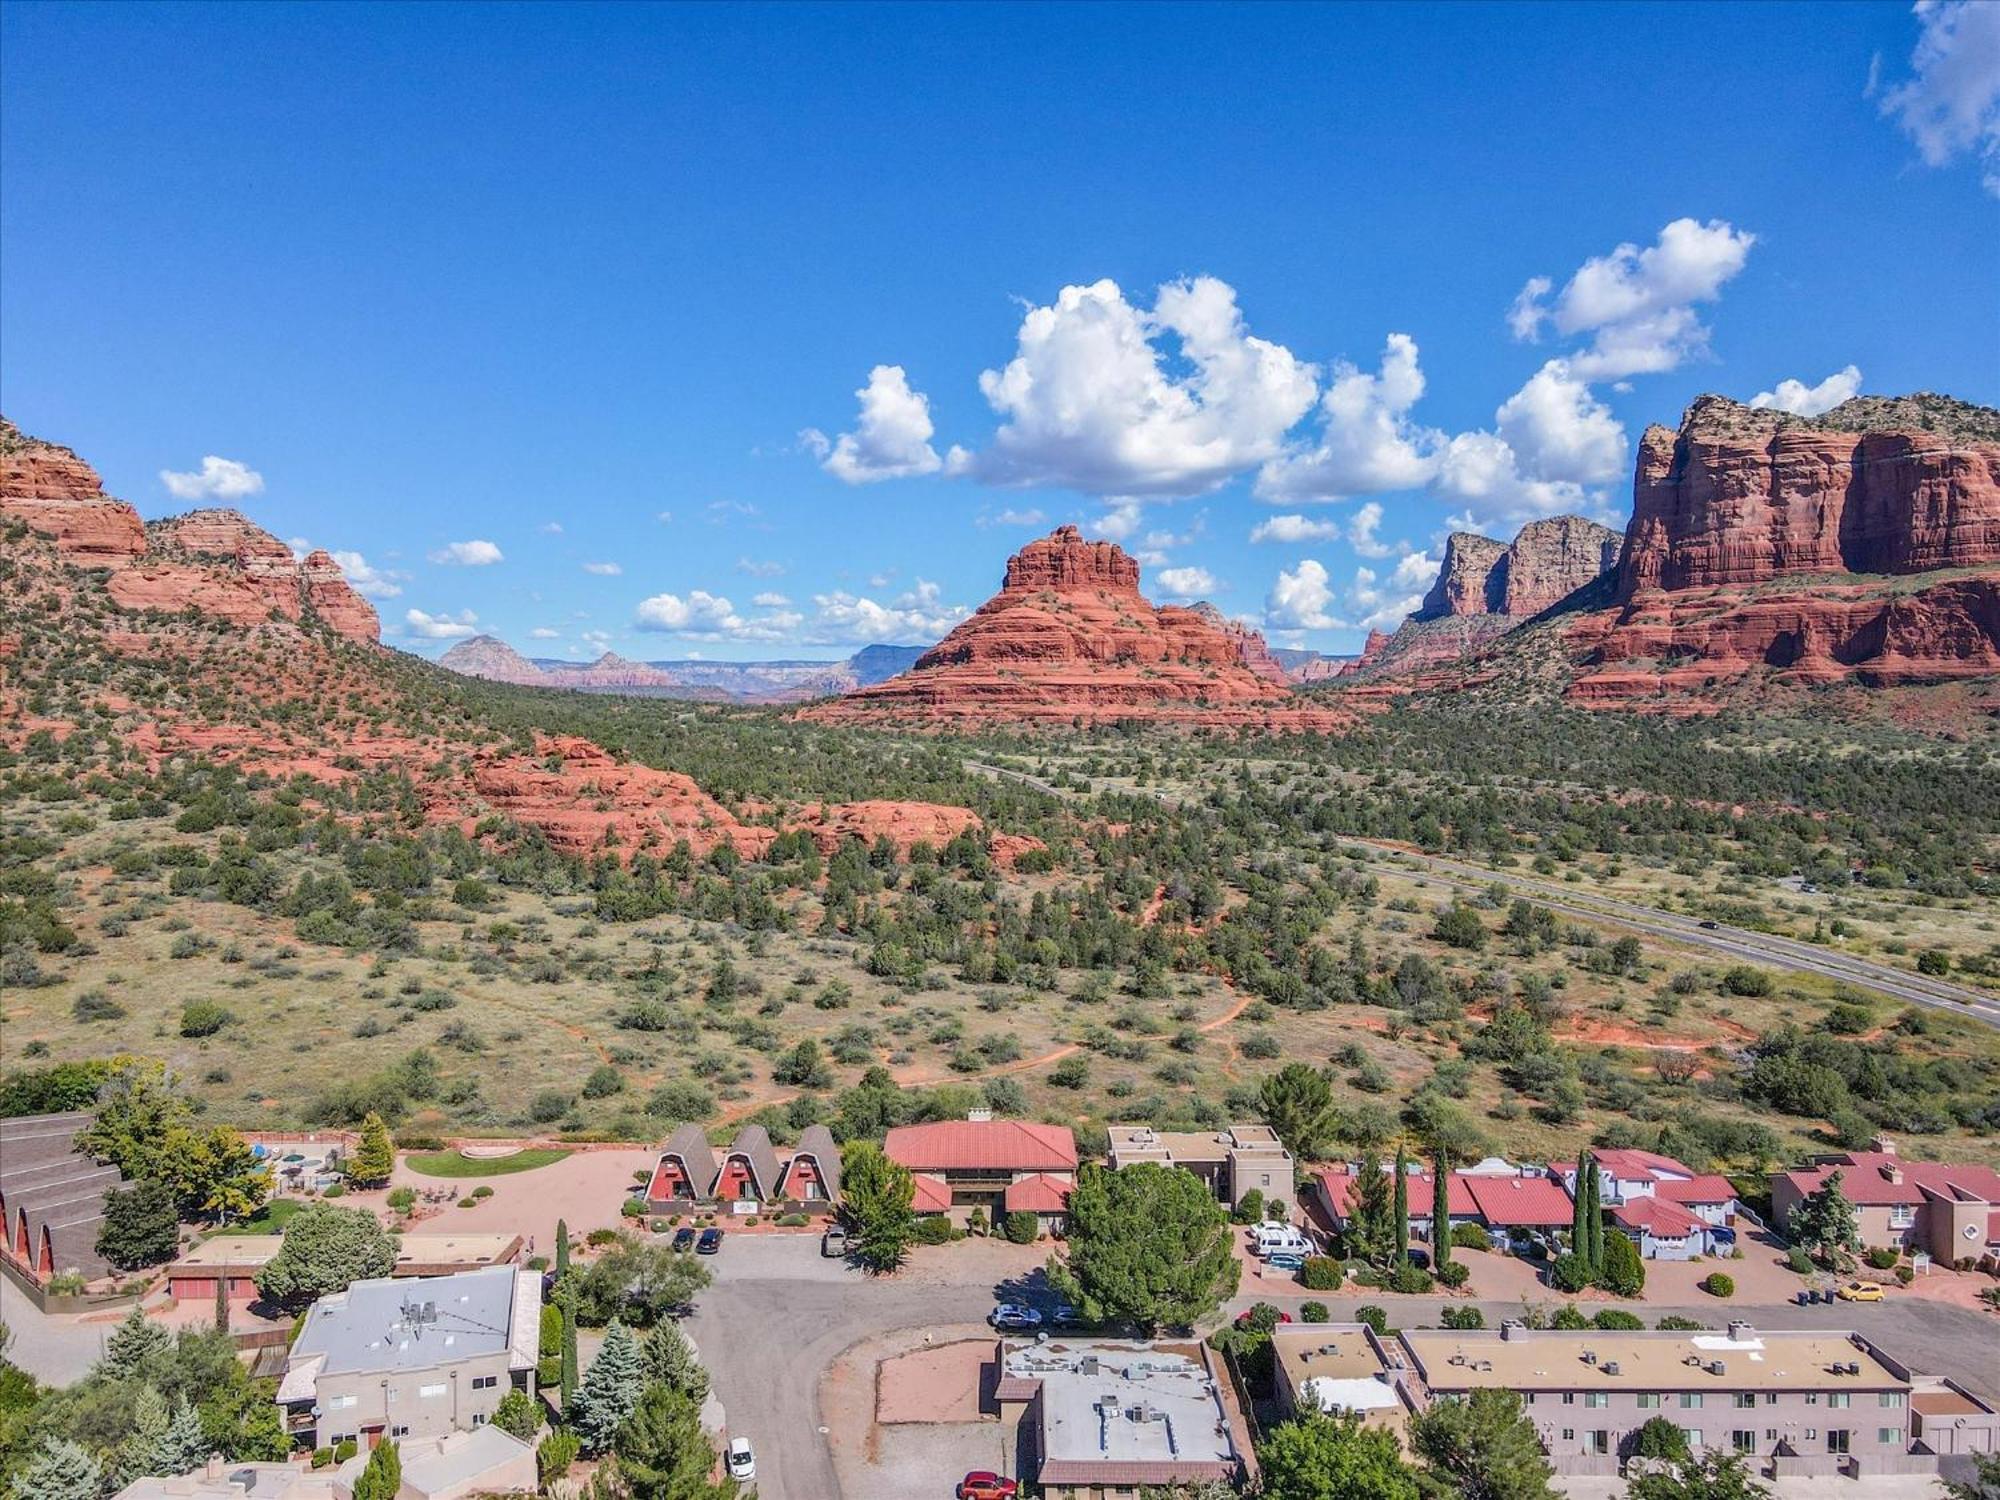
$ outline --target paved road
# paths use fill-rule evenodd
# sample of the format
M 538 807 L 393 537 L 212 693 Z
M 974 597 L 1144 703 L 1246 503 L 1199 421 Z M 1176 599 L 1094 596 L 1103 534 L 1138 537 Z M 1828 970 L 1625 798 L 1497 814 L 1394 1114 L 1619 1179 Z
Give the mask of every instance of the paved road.
M 80 1322 L 73 1316 L 45 1316 L 10 1277 L 0 1273 L 0 1321 L 10 1329 L 11 1339 L 5 1354 L 8 1360 L 47 1385 L 67 1385 L 81 1378 L 101 1354 L 103 1343 L 115 1326 L 115 1321 Z
M 997 1292 L 990 1263 L 975 1261 L 971 1242 L 931 1253 L 926 1278 L 875 1279 L 819 1257 L 811 1237 L 744 1237 L 729 1241 L 689 1326 L 728 1414 L 730 1434 L 750 1437 L 758 1455 L 760 1500 L 831 1500 L 842 1493 L 825 1436 L 818 1398 L 821 1381 L 839 1354 L 864 1339 L 905 1329 L 981 1322 Z M 1631 1305 L 1650 1322 L 1675 1312 L 1718 1328 L 1733 1316 L 1770 1329 L 1816 1327 L 1858 1331 L 1918 1372 L 1950 1375 L 1991 1400 L 2000 1401 L 2000 1322 L 1987 1315 L 1912 1297 L 1874 1306 L 1735 1305 L 1713 1302 L 1701 1306 Z M 1286 1297 L 1267 1292 L 1239 1297 L 1226 1309 L 1229 1317 L 1260 1300 L 1291 1309 L 1317 1294 L 1341 1318 L 1366 1301 L 1384 1306 L 1395 1326 L 1435 1325 L 1444 1306 L 1466 1304 L 1436 1297 L 1334 1296 L 1301 1291 Z M 1490 1327 L 1521 1312 L 1520 1302 L 1480 1302 Z M 941 1495 L 955 1475 L 940 1478 Z
M 1595 893 L 1581 895 L 1572 887 L 1352 838 L 1341 839 L 1344 846 L 1362 851 L 1371 861 L 1420 869 L 1429 877 L 1461 891 L 1483 892 L 1497 881 L 1565 915 L 1604 922 L 1773 967 L 1823 976 L 1911 1003 L 1951 1011 L 2000 1028 L 2000 1001 L 1970 988 L 1919 975 L 1795 939 L 1716 924 Z M 1059 798 L 1069 795 L 1064 790 L 1024 772 L 968 760 L 967 769 L 1014 780 Z M 1138 793 L 1168 800 L 1165 790 L 1141 788 Z

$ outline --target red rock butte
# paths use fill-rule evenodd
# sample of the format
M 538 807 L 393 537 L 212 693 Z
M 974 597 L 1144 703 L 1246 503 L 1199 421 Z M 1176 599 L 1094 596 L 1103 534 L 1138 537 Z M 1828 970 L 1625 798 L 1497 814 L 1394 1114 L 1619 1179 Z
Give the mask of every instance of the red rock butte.
M 107 495 L 95 470 L 71 450 L 24 435 L 11 423 L 0 417 L 0 514 L 52 539 L 63 559 L 79 567 L 111 569 L 106 588 L 113 601 L 126 610 L 176 613 L 190 608 L 250 629 L 266 626 L 274 613 L 293 624 L 315 620 L 353 640 L 374 644 L 380 635 L 374 608 L 353 589 L 330 554 L 316 550 L 299 560 L 284 543 L 233 510 L 201 510 L 147 525 L 130 505 Z
M 1111 541 L 1086 541 L 1072 525 L 1023 546 L 1008 562 L 1001 591 L 899 677 L 805 709 L 800 717 L 826 723 L 1064 722 L 1139 719 L 1229 727 L 1336 729 L 1352 722 L 1346 711 L 1303 703 L 1288 692 L 1261 638 L 1202 607 L 1155 606 L 1140 594 L 1140 564 Z

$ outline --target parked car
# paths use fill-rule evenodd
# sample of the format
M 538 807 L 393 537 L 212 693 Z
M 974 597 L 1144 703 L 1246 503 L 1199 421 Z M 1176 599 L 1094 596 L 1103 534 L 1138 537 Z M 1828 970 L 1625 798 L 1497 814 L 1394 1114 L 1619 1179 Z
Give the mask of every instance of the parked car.
M 1016 1481 L 991 1471 L 978 1470 L 968 1472 L 960 1482 L 956 1491 L 957 1500 L 1015 1500 L 1019 1490 Z
M 719 1253 L 725 1232 L 719 1227 L 709 1227 L 701 1231 L 695 1245 L 696 1253 L 703 1255 L 713 1255 Z
M 1082 1318 L 1078 1309 L 1072 1305 L 1065 1302 L 1057 1302 L 1051 1306 L 1046 1316 L 1046 1321 L 1052 1325 L 1065 1326 L 1076 1326 L 1081 1324 Z
M 1311 1253 L 1313 1243 L 1303 1232 L 1290 1225 L 1259 1225 L 1255 1231 L 1251 1246 L 1253 1253 L 1260 1257 L 1267 1257 L 1273 1254 L 1286 1254 L 1302 1256 Z
M 848 1254 L 849 1242 L 847 1231 L 838 1224 L 830 1227 L 823 1233 L 821 1249 L 822 1256 L 828 1258 L 843 1258 Z
M 1881 1285 L 1874 1282 L 1857 1280 L 1850 1283 L 1840 1289 L 1837 1295 L 1841 1300 L 1853 1302 L 1879 1302 L 1884 1300 L 1885 1293 Z
M 987 1321 L 996 1329 L 1006 1331 L 1032 1331 L 1040 1328 L 1044 1320 L 1042 1314 L 1034 1309 L 1020 1304 L 1002 1303 L 994 1308 Z
M 671 1249 L 676 1252 L 687 1253 L 694 1247 L 697 1239 L 697 1230 L 691 1226 L 681 1226 L 674 1234 L 671 1241 Z
M 1265 1264 L 1269 1270 L 1293 1273 L 1302 1271 L 1305 1257 L 1288 1253 L 1274 1253 L 1266 1257 Z
M 753 1447 L 747 1438 L 737 1437 L 731 1440 L 727 1452 L 727 1466 L 730 1477 L 738 1481 L 754 1480 L 756 1473 L 756 1467 Z
M 1408 1259 L 1411 1265 L 1419 1269 L 1428 1269 L 1430 1265 L 1430 1257 L 1427 1251 L 1413 1248 L 1408 1253 Z
M 1235 1325 L 1240 1328 L 1248 1326 L 1256 1309 L 1252 1308 L 1244 1310 L 1236 1316 Z M 1288 1324 L 1294 1321 L 1290 1312 L 1279 1310 L 1277 1320 L 1281 1324 Z

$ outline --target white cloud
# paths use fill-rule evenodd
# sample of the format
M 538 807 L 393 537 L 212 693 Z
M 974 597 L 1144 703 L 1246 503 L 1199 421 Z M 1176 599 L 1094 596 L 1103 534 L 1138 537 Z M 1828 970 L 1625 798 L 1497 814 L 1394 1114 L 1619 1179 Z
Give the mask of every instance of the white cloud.
M 1982 184 L 1988 193 L 2000 198 L 2000 8 L 1986 0 L 1920 0 L 1912 9 L 1920 22 L 1920 34 L 1911 58 L 1912 77 L 1884 92 L 1879 107 L 1885 116 L 1893 118 L 1914 141 L 1924 162 L 1938 168 L 1969 152 L 1980 160 Z
M 1360 556 L 1375 559 L 1380 559 L 1409 552 L 1409 544 L 1400 541 L 1392 545 L 1380 540 L 1377 533 L 1383 517 L 1383 508 L 1378 501 L 1368 501 L 1357 509 L 1346 531 L 1346 536 L 1350 546 Z
M 1339 522 L 1314 520 L 1298 514 L 1274 516 L 1255 525 L 1248 539 L 1253 543 L 1273 542 L 1288 543 L 1338 539 L 1343 532 Z
M 1009 508 L 992 515 L 982 514 L 974 520 L 978 527 L 1002 526 L 1038 527 L 1046 523 L 1047 517 L 1040 508 L 1017 509 Z
M 1332 629 L 1345 627 L 1345 622 L 1332 613 L 1335 601 L 1327 570 L 1316 559 L 1302 559 L 1295 570 L 1280 572 L 1267 597 L 1265 619 L 1278 628 L 1305 629 Z
M 587 562 L 582 565 L 582 569 L 587 573 L 599 576 L 620 576 L 623 570 L 621 565 L 616 562 L 608 561 L 601 562 Z
M 1053 484 L 1100 496 L 1186 496 L 1214 490 L 1235 475 L 1278 454 L 1284 434 L 1308 411 L 1317 390 L 1317 370 L 1282 346 L 1248 334 L 1231 286 L 1211 276 L 1162 285 L 1149 312 L 1131 304 L 1112 280 L 1064 287 L 1052 305 L 1030 307 L 1018 331 L 1016 356 L 1003 368 L 982 373 L 980 388 L 1002 421 L 989 446 L 977 453 L 953 449 L 949 467 L 992 484 Z
M 904 368 L 894 365 L 877 365 L 871 370 L 867 384 L 855 393 L 861 405 L 856 430 L 831 441 L 820 430 L 808 428 L 799 435 L 827 472 L 850 485 L 936 473 L 944 464 L 929 442 L 935 432 L 926 396 L 910 388 Z
M 693 632 L 714 632 L 729 633 L 741 627 L 743 622 L 728 599 L 702 590 L 693 590 L 686 598 L 670 593 L 657 594 L 642 601 L 636 608 L 634 622 L 637 629 L 672 633 Z
M 389 599 L 399 596 L 403 592 L 399 582 L 408 576 L 392 570 L 378 569 L 369 564 L 360 552 L 344 551 L 332 551 L 331 555 L 349 584 L 356 592 L 369 599 Z
M 1320 403 L 1322 426 L 1317 444 L 1295 448 L 1265 465 L 1257 478 L 1257 493 L 1269 499 L 1336 499 L 1373 490 L 1402 490 L 1421 487 L 1433 476 L 1443 435 L 1412 423 L 1409 413 L 1426 388 L 1415 341 L 1404 333 L 1389 334 L 1377 373 L 1371 375 L 1342 360 Z
M 530 630 L 529 634 L 532 639 L 541 640 L 547 640 L 560 639 L 560 631 L 546 627 L 537 627 Z
M 1857 366 L 1850 364 L 1811 387 L 1796 379 L 1779 381 L 1774 390 L 1757 393 L 1750 403 L 1754 408 L 1773 408 L 1803 416 L 1816 416 L 1855 396 L 1861 387 L 1862 375 Z
M 1589 513 L 1596 506 L 1591 495 L 1575 482 L 1540 479 L 1523 473 L 1513 449 L 1496 434 L 1476 430 L 1453 437 L 1444 455 L 1435 486 L 1441 496 L 1464 503 L 1465 508 L 1448 519 L 1451 527 L 1483 532 L 1512 523 L 1562 513 Z
M 1549 361 L 1496 411 L 1497 433 L 1514 452 L 1522 468 L 1540 479 L 1598 484 L 1621 477 L 1628 464 L 1628 446 L 1624 429 L 1608 407 L 1594 397 L 1587 384 L 1574 376 L 1566 362 L 1559 359 Z
M 769 609 L 787 608 L 791 602 L 790 598 L 782 593 L 768 591 L 759 593 L 753 596 L 752 603 L 755 607 Z
M 242 462 L 213 455 L 205 455 L 199 472 L 161 470 L 159 476 L 168 493 L 183 501 L 219 500 L 228 501 L 239 500 L 261 492 L 264 487 L 263 476 Z
M 473 567 L 488 566 L 504 561 L 504 556 L 499 547 L 489 540 L 475 539 L 473 540 L 452 542 L 428 554 L 430 561 L 435 564 Z
M 1143 523 L 1143 508 L 1140 502 L 1133 500 L 1120 500 L 1109 504 L 1106 510 L 1093 520 L 1086 523 L 1084 529 L 1092 537 L 1115 541 L 1128 540 Z
M 1197 599 L 1217 590 L 1216 579 L 1205 569 L 1193 566 L 1163 568 L 1154 575 L 1154 580 L 1160 592 L 1167 597 L 1179 599 Z
M 1666 371 L 1706 349 L 1708 334 L 1692 304 L 1716 300 L 1724 284 L 1742 270 L 1756 237 L 1718 219 L 1703 223 L 1684 217 L 1668 223 L 1650 248 L 1623 242 L 1607 255 L 1589 258 L 1568 281 L 1552 305 L 1545 301 L 1552 283 L 1548 277 L 1533 278 L 1522 288 L 1507 316 L 1516 338 L 1535 338 L 1546 321 L 1565 339 L 1590 333 L 1592 343 L 1569 358 L 1570 372 L 1587 381 Z
M 542 524 L 538 529 L 545 534 L 561 534 L 564 529 L 561 523 L 552 520 Z
M 434 615 L 413 607 L 406 611 L 405 622 L 410 632 L 422 638 L 432 640 L 452 640 L 468 637 L 476 633 L 477 616 L 471 611 L 465 610 L 456 615 Z
M 780 576 L 787 570 L 783 563 L 771 560 L 759 560 L 740 555 L 735 564 L 736 571 L 745 575 L 758 578 L 768 578 Z
M 670 510 L 662 510 L 656 513 L 656 521 L 661 524 L 671 524 L 673 517 L 673 512 Z
M 854 644 L 912 642 L 928 644 L 942 637 L 969 612 L 962 606 L 943 605 L 940 587 L 920 579 L 915 588 L 887 604 L 839 591 L 814 596 L 815 612 L 804 637 L 810 644 Z
M 1365 566 L 1357 568 L 1353 585 L 1348 594 L 1348 605 L 1357 628 L 1392 630 L 1419 606 L 1424 594 L 1435 580 L 1440 567 L 1439 561 L 1422 554 L 1413 553 L 1403 557 L 1386 578 L 1378 577 L 1375 571 Z

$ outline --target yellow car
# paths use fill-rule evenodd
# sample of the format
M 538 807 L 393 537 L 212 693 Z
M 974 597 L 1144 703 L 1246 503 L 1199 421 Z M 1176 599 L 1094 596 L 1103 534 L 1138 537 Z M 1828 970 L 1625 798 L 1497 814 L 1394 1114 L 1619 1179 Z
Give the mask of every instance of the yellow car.
M 1879 1302 L 1884 1300 L 1884 1289 L 1877 1283 L 1865 1281 L 1854 1281 L 1838 1290 L 1837 1295 L 1841 1300 L 1853 1302 Z

